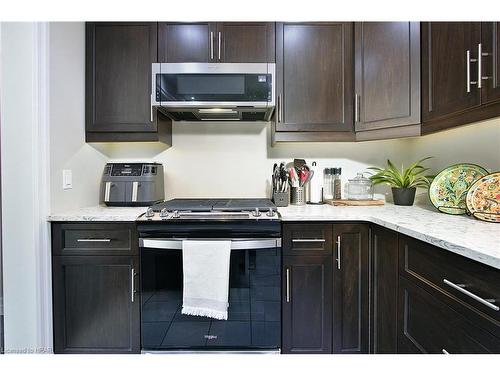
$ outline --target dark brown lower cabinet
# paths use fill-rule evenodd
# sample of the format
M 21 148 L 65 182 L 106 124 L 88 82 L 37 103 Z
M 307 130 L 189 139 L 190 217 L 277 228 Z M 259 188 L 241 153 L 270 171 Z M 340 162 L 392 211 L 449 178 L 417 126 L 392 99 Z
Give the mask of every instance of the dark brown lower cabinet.
M 370 353 L 379 354 L 397 354 L 397 310 L 398 288 L 398 233 L 373 224 L 371 228 L 370 271 L 371 294 L 370 297 Z
M 139 257 L 117 256 L 87 256 L 53 256 L 53 301 L 54 353 L 140 353 L 140 301 L 139 294 L 134 292 L 139 290 Z
M 415 283 L 409 281 L 402 277 L 400 279 L 399 306 L 398 337 L 399 353 L 459 354 L 498 353 L 500 348 L 500 339 L 473 325 L 470 321 L 450 307 L 445 296 L 434 295 L 426 291 Z
M 282 321 L 282 353 L 332 353 L 332 256 L 327 256 L 283 256 Z
M 334 249 L 335 258 L 333 276 L 333 353 L 368 353 L 368 271 L 369 249 L 369 226 L 365 224 L 334 224 L 333 231 L 335 244 Z

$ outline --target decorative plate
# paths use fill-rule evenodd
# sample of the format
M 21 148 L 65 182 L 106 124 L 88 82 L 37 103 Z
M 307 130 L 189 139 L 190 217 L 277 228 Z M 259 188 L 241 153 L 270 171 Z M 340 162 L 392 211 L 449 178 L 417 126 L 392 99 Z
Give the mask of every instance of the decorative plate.
M 496 172 L 485 176 L 476 181 L 470 188 L 467 194 L 466 201 L 467 208 L 473 216 L 481 220 L 500 223 L 500 172 Z
M 444 169 L 435 177 L 430 186 L 429 191 L 429 197 L 432 203 L 439 211 L 450 214 L 462 214 L 466 213 L 466 196 L 469 189 L 475 181 L 488 174 L 486 170 L 478 165 L 466 163 L 462 163 L 453 165 Z

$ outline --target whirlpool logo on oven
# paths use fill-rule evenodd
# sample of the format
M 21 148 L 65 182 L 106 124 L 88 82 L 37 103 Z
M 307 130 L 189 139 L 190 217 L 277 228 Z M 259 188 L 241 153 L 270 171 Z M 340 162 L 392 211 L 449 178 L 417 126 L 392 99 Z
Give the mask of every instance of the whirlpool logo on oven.
M 215 340 L 219 337 L 216 335 L 204 335 L 204 338 L 210 340 Z

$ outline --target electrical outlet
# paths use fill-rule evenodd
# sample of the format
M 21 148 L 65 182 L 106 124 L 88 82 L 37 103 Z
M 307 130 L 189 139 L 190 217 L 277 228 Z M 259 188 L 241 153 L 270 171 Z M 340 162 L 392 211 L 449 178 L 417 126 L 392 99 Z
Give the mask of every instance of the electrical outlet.
M 63 170 L 63 190 L 73 189 L 72 188 L 72 170 Z

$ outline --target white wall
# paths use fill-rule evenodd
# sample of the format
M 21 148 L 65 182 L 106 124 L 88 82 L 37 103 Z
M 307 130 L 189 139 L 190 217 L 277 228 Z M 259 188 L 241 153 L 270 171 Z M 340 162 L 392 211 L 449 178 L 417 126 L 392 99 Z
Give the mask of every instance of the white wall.
M 50 171 L 51 193 L 51 207 L 53 212 L 97 204 L 99 188 L 98 182 L 102 173 L 106 157 L 85 142 L 85 26 L 83 22 L 74 22 L 60 23 L 52 22 L 50 26 L 49 36 L 50 86 Z M 73 183 L 73 188 L 69 190 L 62 190 L 62 173 L 63 169 L 72 169 Z
M 32 82 L 33 78 L 34 23 L 1 23 L 1 98 L 1 117 L 2 207 L 2 238 L 4 275 L 5 327 L 5 351 L 21 351 L 27 348 L 35 348 L 38 342 L 37 327 L 36 246 L 36 230 L 35 225 L 36 209 L 34 200 L 37 187 L 31 183 L 34 171 L 33 164 L 35 145 L 32 124 L 35 116 L 34 97 Z

